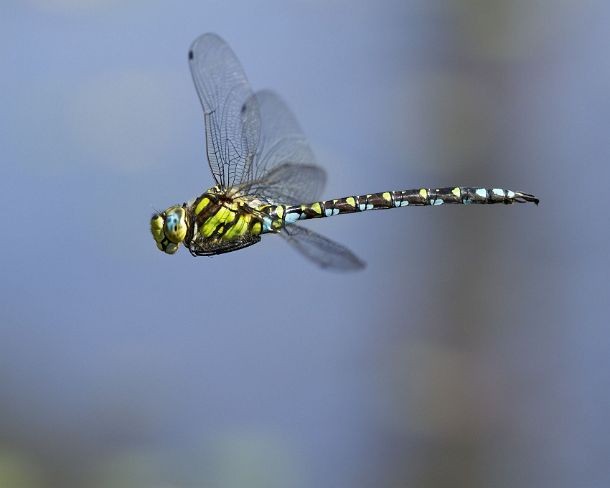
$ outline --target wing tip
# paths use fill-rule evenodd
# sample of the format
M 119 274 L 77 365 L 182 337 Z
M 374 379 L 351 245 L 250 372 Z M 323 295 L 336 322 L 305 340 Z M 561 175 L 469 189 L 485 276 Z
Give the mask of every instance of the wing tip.
M 214 42 L 215 43 L 226 44 L 223 38 L 218 35 L 214 33 L 204 33 L 199 36 L 192 42 L 190 47 L 188 57 L 191 62 L 195 56 L 195 52 L 202 43 L 210 43 Z

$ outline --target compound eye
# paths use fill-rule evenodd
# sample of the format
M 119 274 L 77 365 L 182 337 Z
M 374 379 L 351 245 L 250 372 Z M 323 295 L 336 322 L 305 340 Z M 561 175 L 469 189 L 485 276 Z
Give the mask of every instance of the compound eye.
M 180 224 L 180 220 L 178 216 L 174 213 L 168 215 L 165 222 L 166 230 L 170 233 L 175 233 Z
M 165 233 L 168 239 L 177 244 L 183 241 L 186 235 L 185 211 L 181 208 L 178 208 L 168 213 L 165 219 L 164 226 Z

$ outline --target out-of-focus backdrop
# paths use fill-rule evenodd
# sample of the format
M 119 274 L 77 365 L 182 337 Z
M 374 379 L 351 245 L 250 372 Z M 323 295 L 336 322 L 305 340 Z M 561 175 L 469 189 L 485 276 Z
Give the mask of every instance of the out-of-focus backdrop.
M 605 487 L 610 485 L 609 232 L 606 197 L 610 183 L 610 3 L 601 0 L 393 1 L 216 1 L 6 0 L 0 7 L 1 288 L 0 303 L 0 486 L 5 488 L 298 487 Z M 212 259 L 162 255 L 147 229 L 152 211 L 188 200 L 213 184 L 205 159 L 202 112 L 187 68 L 187 50 L 194 37 L 211 30 L 225 38 L 241 60 L 254 88 L 277 89 L 293 108 L 329 178 L 326 197 L 426 186 L 465 185 L 498 186 L 538 194 L 541 206 L 408 208 L 311 222 L 310 227 L 348 245 L 369 264 L 361 274 L 332 274 L 310 265 L 275 237 L 249 249 Z

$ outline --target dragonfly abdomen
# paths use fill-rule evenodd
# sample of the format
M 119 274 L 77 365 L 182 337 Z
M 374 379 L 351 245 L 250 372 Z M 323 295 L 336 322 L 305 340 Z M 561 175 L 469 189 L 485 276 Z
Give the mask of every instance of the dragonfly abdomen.
M 383 192 L 363 195 L 353 196 L 301 205 L 289 206 L 285 208 L 285 222 L 289 224 L 300 220 L 329 217 L 336 215 L 409 206 L 418 206 L 450 204 L 506 204 L 530 202 L 538 204 L 538 199 L 532 195 L 520 192 L 495 188 L 490 189 L 470 187 L 446 187 L 444 188 L 425 188 Z

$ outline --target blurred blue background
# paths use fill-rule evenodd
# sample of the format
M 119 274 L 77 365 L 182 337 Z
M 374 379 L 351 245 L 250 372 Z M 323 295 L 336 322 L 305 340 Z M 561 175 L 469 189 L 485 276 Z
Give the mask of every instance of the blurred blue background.
M 0 486 L 9 488 L 290 487 L 602 487 L 610 485 L 610 393 L 607 193 L 610 150 L 610 3 L 601 1 L 514 0 L 433 2 L 425 0 L 231 1 L 5 0 L 0 7 L 0 121 L 2 225 L 0 319 Z M 203 117 L 187 67 L 186 53 L 193 38 L 206 31 L 219 33 L 235 49 L 255 89 L 274 88 L 292 106 L 329 178 L 326 197 L 426 186 L 463 185 L 498 186 L 537 194 L 541 206 L 416 208 L 311 222 L 309 227 L 348 245 L 369 264 L 364 273 L 348 275 L 323 272 L 299 257 L 278 238 L 266 237 L 260 245 L 222 257 L 194 259 L 184 251 L 170 258 L 157 250 L 148 229 L 151 212 L 194 197 L 213 184 L 204 156 Z

